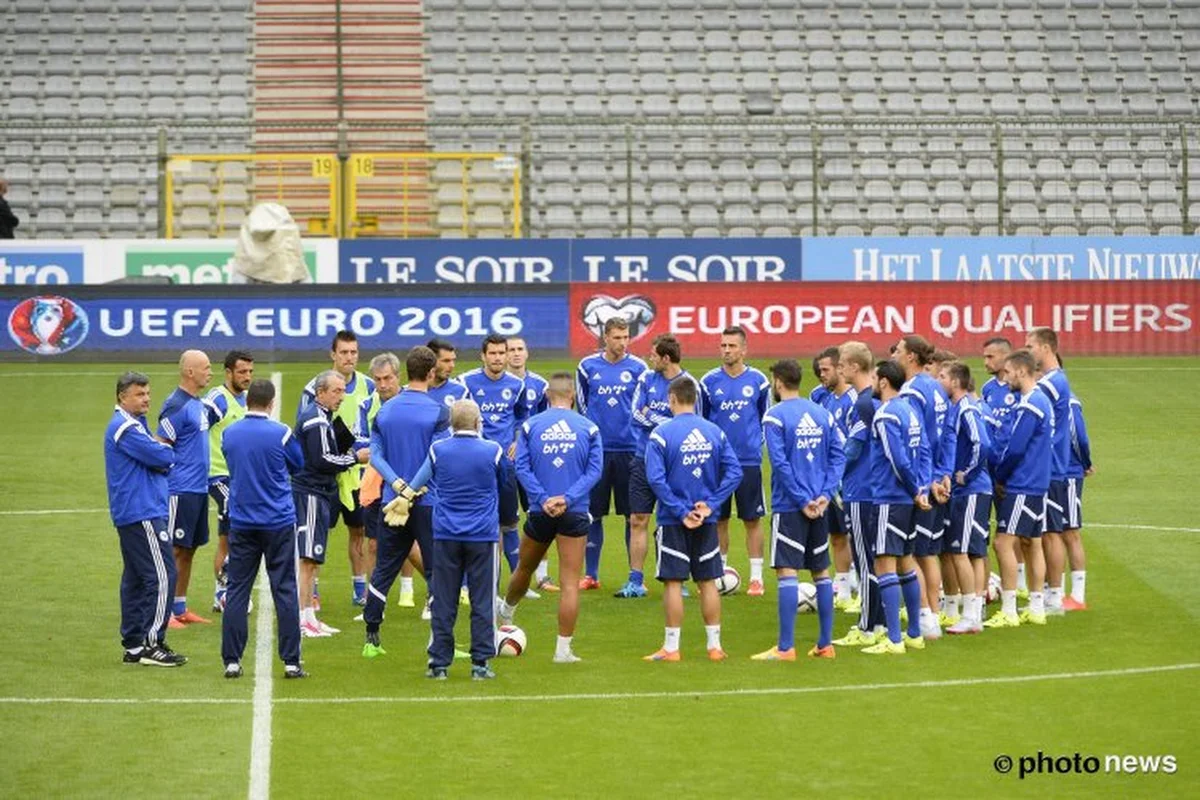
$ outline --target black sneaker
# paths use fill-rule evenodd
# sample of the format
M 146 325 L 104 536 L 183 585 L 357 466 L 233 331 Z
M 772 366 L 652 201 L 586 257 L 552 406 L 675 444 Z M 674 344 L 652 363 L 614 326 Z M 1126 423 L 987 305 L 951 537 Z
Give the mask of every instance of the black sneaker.
M 444 667 L 436 667 L 430 666 L 427 670 L 425 674 L 427 678 L 435 680 L 448 680 L 448 670 Z
M 224 677 L 228 679 L 237 679 L 243 677 L 243 668 L 238 662 L 228 663 L 225 667 Z
M 300 665 L 286 665 L 285 668 L 284 679 L 301 679 L 308 678 L 309 674 Z
M 128 665 L 135 665 L 141 663 L 141 658 L 144 648 L 139 647 L 133 650 L 125 650 L 123 656 L 122 663 Z
M 150 647 L 143 648 L 139 660 L 139 664 L 162 667 L 178 667 L 187 663 L 186 657 L 173 651 L 165 645 L 160 644 Z

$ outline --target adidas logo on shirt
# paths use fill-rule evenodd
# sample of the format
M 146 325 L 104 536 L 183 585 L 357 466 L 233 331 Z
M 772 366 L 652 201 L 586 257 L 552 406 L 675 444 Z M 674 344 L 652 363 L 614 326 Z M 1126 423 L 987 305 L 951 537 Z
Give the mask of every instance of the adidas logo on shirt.
M 685 439 L 680 448 L 681 453 L 706 452 L 704 453 L 712 452 L 714 446 L 703 435 L 698 428 L 694 428 Z
M 798 423 L 795 432 L 797 437 L 819 437 L 822 433 L 821 427 L 814 421 L 810 415 L 806 412 Z
M 542 432 L 539 438 L 543 441 L 569 441 L 573 442 L 577 440 L 577 434 L 570 427 L 565 420 L 560 420 L 553 425 Z

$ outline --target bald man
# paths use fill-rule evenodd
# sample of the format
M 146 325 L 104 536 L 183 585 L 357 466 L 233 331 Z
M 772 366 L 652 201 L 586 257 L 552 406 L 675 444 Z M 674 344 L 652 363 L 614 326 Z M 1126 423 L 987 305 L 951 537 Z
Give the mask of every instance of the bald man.
M 200 398 L 211 379 L 212 371 L 208 356 L 200 350 L 186 350 L 179 360 L 179 385 L 163 404 L 158 420 L 157 438 L 174 449 L 175 464 L 168 475 L 169 499 L 167 529 L 172 539 L 178 577 L 169 627 L 178 628 L 195 623 L 208 624 L 209 620 L 187 609 L 186 597 L 195 550 L 209 542 L 208 511 L 208 475 L 210 464 L 209 425 L 221 416 L 219 410 L 209 401 Z

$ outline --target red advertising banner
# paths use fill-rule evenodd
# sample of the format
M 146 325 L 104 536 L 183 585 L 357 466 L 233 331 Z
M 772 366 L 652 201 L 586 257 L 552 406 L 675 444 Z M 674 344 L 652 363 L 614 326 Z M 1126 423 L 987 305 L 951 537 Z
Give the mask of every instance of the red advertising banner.
M 935 346 L 966 354 L 978 353 L 987 339 L 1003 335 L 1019 346 L 1030 328 L 1047 325 L 1057 331 L 1064 355 L 1200 355 L 1200 333 L 1197 329 L 1200 280 L 1173 281 L 1133 281 L 880 283 L 806 282 L 719 284 L 676 283 L 572 284 L 570 291 L 570 347 L 575 356 L 594 351 L 606 320 L 616 315 L 629 320 L 636 353 L 642 353 L 654 335 L 670 332 L 679 337 L 686 353 L 715 353 L 720 332 L 727 326 L 740 325 L 747 331 L 752 355 L 806 357 L 825 347 L 855 338 L 880 351 L 910 333 L 925 335 Z

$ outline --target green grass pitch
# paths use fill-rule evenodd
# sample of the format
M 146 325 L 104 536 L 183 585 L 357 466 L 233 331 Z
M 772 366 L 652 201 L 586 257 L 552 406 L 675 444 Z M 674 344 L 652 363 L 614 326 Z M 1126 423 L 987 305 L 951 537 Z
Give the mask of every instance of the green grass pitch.
M 1084 501 L 1090 611 L 1052 620 L 1046 628 L 993 631 L 879 661 L 843 648 L 835 661 L 759 664 L 747 656 L 772 645 L 777 623 L 772 578 L 765 598 L 725 598 L 722 636 L 731 660 L 716 665 L 705 660 L 697 601 L 688 601 L 681 664 L 648 664 L 640 659 L 662 643 L 660 591 L 643 601 L 616 601 L 610 594 L 625 579 L 624 548 L 616 524 L 610 525 L 601 576 L 605 591 L 585 594 L 575 645 L 583 664 L 552 665 L 555 600 L 523 602 L 516 618 L 530 636 L 526 656 L 495 661 L 498 681 L 475 685 L 458 666 L 447 683 L 433 685 L 422 677 L 427 630 L 416 612 L 391 605 L 382 631 L 388 656 L 365 661 L 350 599 L 344 528 L 334 532 L 321 583 L 326 620 L 346 631 L 335 638 L 304 642 L 310 681 L 285 683 L 274 660 L 269 788 L 278 796 L 633 796 L 637 795 L 786 796 L 825 790 L 848 796 L 1194 796 L 1200 757 L 1196 721 L 1199 693 L 1200 528 L 1193 499 L 1200 466 L 1200 359 L 1072 359 L 1069 374 L 1087 414 L 1098 472 L 1088 483 Z M 254 618 L 244 680 L 222 679 L 219 623 L 172 632 L 171 644 L 192 659 L 179 671 L 121 666 L 117 632 L 120 556 L 107 515 L 100 439 L 112 406 L 113 377 L 126 365 L 7 365 L 0 475 L 0 621 L 0 796 L 246 796 L 251 778 Z M 1039 751 L 1052 756 L 1098 756 L 1098 774 L 998 774 L 996 757 L 1036 756 Z M 1106 774 L 1105 755 L 1169 755 L 1177 758 L 1176 774 Z M 300 388 L 319 365 L 260 363 L 258 373 L 284 372 L 284 418 L 289 420 Z M 212 544 L 197 555 L 190 597 L 193 607 L 208 615 Z M 153 415 L 174 384 L 171 364 L 137 365 L 153 372 Z M 815 615 L 804 615 L 798 623 L 797 640 L 806 648 L 817 632 Z M 732 562 L 745 572 L 744 543 L 735 524 Z M 534 360 L 543 375 L 568 365 Z M 843 633 L 852 618 L 839 613 L 835 633 Z

